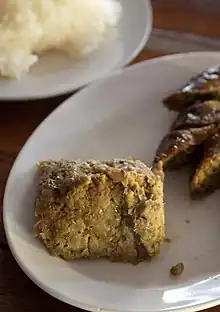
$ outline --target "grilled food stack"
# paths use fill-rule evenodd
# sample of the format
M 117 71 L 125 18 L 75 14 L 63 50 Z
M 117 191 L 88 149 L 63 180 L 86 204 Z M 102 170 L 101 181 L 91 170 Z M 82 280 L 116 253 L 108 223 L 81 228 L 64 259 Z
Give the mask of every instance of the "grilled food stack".
M 220 66 L 206 70 L 191 79 L 188 83 L 178 90 L 164 99 L 163 104 L 170 110 L 178 112 L 178 115 L 172 124 L 169 131 L 162 140 L 157 150 L 155 158 L 155 163 L 162 159 L 164 169 L 171 170 L 177 169 L 186 164 L 191 164 L 193 168 L 193 173 L 190 179 L 190 192 L 193 198 L 200 198 L 212 192 L 220 187 Z

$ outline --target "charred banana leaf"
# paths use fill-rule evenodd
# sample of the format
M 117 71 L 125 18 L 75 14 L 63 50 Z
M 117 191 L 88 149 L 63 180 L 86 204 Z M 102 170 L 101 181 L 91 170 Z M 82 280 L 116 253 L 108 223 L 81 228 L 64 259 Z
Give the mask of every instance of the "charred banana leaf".
M 215 190 L 220 187 L 220 131 L 218 128 L 218 131 L 206 140 L 203 146 L 203 156 L 201 162 L 191 180 L 190 187 L 192 198 L 199 198 L 211 193 Z
M 189 162 L 192 154 L 195 150 L 197 146 L 203 143 L 207 138 L 214 130 L 216 126 L 214 125 L 210 125 L 205 127 L 199 128 L 193 128 L 189 129 L 172 131 L 165 136 L 161 142 L 157 150 L 154 162 L 162 161 L 164 169 L 172 170 L 180 168 L 183 165 Z
M 218 123 L 220 120 L 220 101 L 210 100 L 212 101 L 199 102 L 189 107 L 184 111 L 179 113 L 178 117 L 177 118 L 174 122 L 171 127 L 171 130 L 185 129 L 195 127 L 200 127 L 215 123 Z
M 197 101 L 216 100 L 220 100 L 220 66 L 217 66 L 206 70 L 198 75 L 194 77 L 184 86 L 179 90 L 169 96 L 163 100 L 164 105 L 169 109 L 176 111 L 180 111 L 193 104 Z

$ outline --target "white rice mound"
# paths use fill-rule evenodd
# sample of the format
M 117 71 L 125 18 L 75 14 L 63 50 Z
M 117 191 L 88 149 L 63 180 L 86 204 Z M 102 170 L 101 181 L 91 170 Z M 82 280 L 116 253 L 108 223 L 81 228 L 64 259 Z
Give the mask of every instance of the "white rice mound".
M 23 73 L 28 73 L 32 65 L 38 61 L 38 55 L 45 51 L 53 49 L 66 51 L 72 55 L 79 57 L 84 56 L 98 48 L 105 38 L 105 35 L 109 28 L 117 26 L 122 14 L 122 8 L 120 4 L 117 0 L 0 0 L 0 74 L 7 77 L 19 79 Z

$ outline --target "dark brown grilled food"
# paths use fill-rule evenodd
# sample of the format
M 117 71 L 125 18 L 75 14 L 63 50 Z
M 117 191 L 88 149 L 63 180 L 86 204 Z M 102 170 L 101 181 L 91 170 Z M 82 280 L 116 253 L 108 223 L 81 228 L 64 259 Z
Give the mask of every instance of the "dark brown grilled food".
M 189 107 L 184 111 L 179 113 L 178 117 L 176 119 L 173 123 L 171 127 L 171 131 L 175 130 L 191 128 L 200 127 L 220 122 L 220 101 L 210 100 L 212 101 L 199 102 Z
M 177 169 L 187 163 L 190 159 L 197 146 L 201 144 L 206 140 L 208 136 L 214 129 L 216 125 L 209 125 L 209 126 L 198 128 L 191 128 L 189 129 L 172 131 L 165 136 L 161 142 L 156 152 L 155 163 L 162 160 L 164 169 L 172 170 Z
M 164 99 L 163 102 L 166 107 L 171 110 L 177 111 L 181 111 L 191 105 L 198 101 L 216 100 L 220 100 L 220 66 L 216 66 L 216 67 L 208 69 L 204 71 L 198 75 L 194 77 L 185 85 L 179 90 Z
M 100 161 L 96 160 L 88 161 L 47 161 L 39 163 L 39 185 L 36 203 L 36 216 L 35 233 L 43 242 L 51 254 L 63 258 L 64 260 L 107 258 L 112 261 L 130 262 L 135 264 L 157 254 L 164 239 L 164 214 L 163 191 L 163 172 L 161 163 L 151 170 L 139 160 L 115 159 L 110 161 Z
M 203 146 L 203 150 L 202 159 L 191 180 L 190 187 L 192 198 L 199 198 L 205 195 L 209 194 L 215 190 L 220 187 L 220 129 L 216 133 L 207 139 Z

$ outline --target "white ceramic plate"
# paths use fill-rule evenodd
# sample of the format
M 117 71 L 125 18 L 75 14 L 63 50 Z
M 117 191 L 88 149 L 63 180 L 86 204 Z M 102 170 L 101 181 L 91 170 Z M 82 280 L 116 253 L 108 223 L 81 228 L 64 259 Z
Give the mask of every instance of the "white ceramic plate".
M 195 202 L 190 201 L 188 191 L 188 174 L 184 172 L 177 172 L 166 176 L 165 191 L 167 236 L 172 239 L 172 244 L 164 244 L 160 255 L 150 263 L 142 263 L 137 266 L 121 264 L 113 264 L 107 261 L 78 261 L 69 263 L 50 256 L 39 241 L 31 236 L 33 224 L 34 204 L 36 186 L 35 175 L 36 171 L 35 164 L 39 160 L 67 158 L 107 158 L 133 156 L 151 164 L 157 146 L 172 121 L 174 114 L 166 110 L 161 103 L 162 98 L 183 84 L 193 75 L 206 68 L 220 63 L 220 53 L 190 53 L 159 58 L 136 65 L 125 70 L 100 82 L 95 83 L 69 99 L 59 107 L 41 124 L 28 141 L 15 162 L 6 186 L 4 201 L 4 225 L 11 250 L 18 263 L 27 275 L 38 285 L 51 295 L 77 307 L 95 311 L 100 311 L 147 312 L 183 309 L 193 311 L 220 303 L 220 281 L 219 277 L 220 265 L 220 214 L 219 199 L 220 195 L 218 191 L 203 201 Z M 170 278 L 169 268 L 182 260 L 185 265 L 185 271 L 177 278 Z
M 77 62 L 66 55 L 59 53 L 49 53 L 41 57 L 38 63 L 34 65 L 30 73 L 25 76 L 19 81 L 0 78 L 0 100 L 14 100 L 35 99 L 46 98 L 74 91 L 95 80 L 103 77 L 116 69 L 124 66 L 134 59 L 144 47 L 152 29 L 152 12 L 149 0 L 119 0 L 123 8 L 123 16 L 119 26 L 119 33 L 117 39 L 109 35 L 108 39 L 98 50 L 87 57 Z

